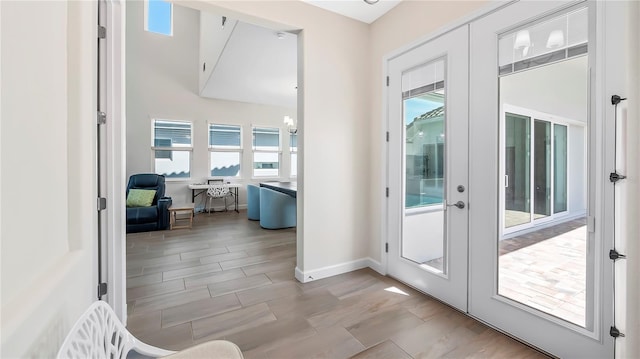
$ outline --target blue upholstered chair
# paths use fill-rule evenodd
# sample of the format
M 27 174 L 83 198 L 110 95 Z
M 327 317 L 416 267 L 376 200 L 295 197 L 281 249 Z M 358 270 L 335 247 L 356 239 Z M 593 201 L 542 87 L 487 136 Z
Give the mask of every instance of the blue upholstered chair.
M 169 225 L 169 216 L 168 209 L 172 203 L 171 197 L 165 197 L 165 177 L 157 174 L 138 174 L 130 176 L 126 190 L 126 196 L 131 189 L 142 189 L 153 190 L 157 191 L 150 207 L 126 207 L 126 232 L 128 233 L 161 230 L 167 229 Z
M 289 195 L 266 188 L 260 186 L 260 199 L 259 203 L 260 209 L 260 226 L 267 229 L 276 229 L 287 228 L 296 226 L 296 198 Z
M 257 185 L 247 184 L 247 215 L 249 220 L 260 220 L 260 189 Z

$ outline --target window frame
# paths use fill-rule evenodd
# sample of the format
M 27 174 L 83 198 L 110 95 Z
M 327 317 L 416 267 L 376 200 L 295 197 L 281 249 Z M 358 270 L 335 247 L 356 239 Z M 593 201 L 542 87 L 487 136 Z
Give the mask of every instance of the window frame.
M 177 120 L 166 118 L 158 117 L 151 117 L 151 149 L 152 171 L 154 173 L 159 174 L 156 168 L 156 151 L 172 151 L 189 152 L 189 177 L 169 177 L 165 176 L 165 180 L 170 182 L 177 181 L 186 181 L 192 179 L 193 161 L 193 152 L 194 126 L 193 121 L 185 120 Z M 190 145 L 182 147 L 175 147 L 155 146 L 155 138 L 156 121 L 179 123 L 184 124 L 189 124 L 190 130 Z
M 230 176 L 215 176 L 211 175 L 212 169 L 211 156 L 213 152 L 239 153 L 239 164 L 240 168 L 237 176 L 233 176 L 232 178 L 237 179 L 242 179 L 243 161 L 244 143 L 243 138 L 244 130 L 242 125 L 232 124 L 219 123 L 215 122 L 207 122 L 207 147 L 209 155 L 208 158 L 208 168 L 207 172 L 208 174 L 207 179 L 223 179 Z M 210 136 L 212 126 L 223 126 L 238 127 L 240 131 L 240 144 L 238 148 L 233 148 L 217 146 L 211 144 L 211 134 Z
M 506 154 L 503 146 L 505 142 L 504 135 L 504 127 L 505 119 L 507 114 L 513 114 L 530 118 L 531 133 L 529 141 L 533 141 L 534 135 L 533 127 L 536 120 L 548 122 L 552 128 L 551 135 L 553 139 L 554 124 L 567 127 L 567 148 L 571 148 L 571 143 L 576 140 L 573 139 L 570 131 L 572 127 L 587 129 L 588 122 L 571 119 L 537 110 L 504 103 L 500 113 L 501 124 L 499 160 L 500 166 L 500 174 L 504 179 L 505 171 L 504 163 Z M 501 236 L 508 239 L 510 234 L 520 231 L 538 227 L 547 223 L 553 223 L 559 220 L 571 217 L 574 213 L 575 209 L 571 206 L 568 195 L 571 191 L 572 184 L 572 180 L 575 175 L 571 169 L 567 166 L 566 170 L 567 182 L 566 190 L 567 194 L 567 208 L 563 212 L 553 213 L 554 195 L 553 185 L 551 191 L 551 215 L 538 219 L 533 219 L 529 222 L 510 227 L 506 227 L 504 217 L 501 220 L 500 224 Z M 552 139 L 551 148 L 551 181 L 553 182 L 555 175 L 554 160 L 555 147 Z M 500 190 L 500 212 L 504 215 L 505 207 L 505 199 L 504 189 Z M 533 157 L 532 155 L 530 175 L 533 176 Z M 531 195 L 531 201 L 533 204 L 533 191 Z M 529 184 L 533 189 L 533 183 Z M 533 207 L 529 209 L 533 213 Z
M 165 0 L 144 0 L 143 6 L 144 16 L 144 31 L 158 35 L 170 37 L 173 37 L 174 31 L 174 8 L 173 3 Z M 168 34 L 149 30 L 149 5 L 150 1 L 163 1 L 168 3 L 170 7 L 170 16 L 169 23 L 170 30 Z
M 281 178 L 282 156 L 282 129 L 279 127 L 273 127 L 256 125 L 252 125 L 251 128 L 252 143 L 251 146 L 252 150 L 251 163 L 252 161 L 251 170 L 251 178 L 260 180 L 269 179 L 277 179 Z M 258 153 L 276 153 L 278 157 L 278 164 L 277 173 L 275 176 L 271 175 L 260 176 L 256 176 L 255 169 L 255 155 Z M 255 133 L 256 129 L 261 129 L 278 130 L 278 150 L 257 150 L 255 143 Z

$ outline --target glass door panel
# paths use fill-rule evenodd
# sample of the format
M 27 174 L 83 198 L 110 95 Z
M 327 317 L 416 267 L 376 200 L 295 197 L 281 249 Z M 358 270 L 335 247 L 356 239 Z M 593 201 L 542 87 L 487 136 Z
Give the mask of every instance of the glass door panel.
M 545 121 L 535 120 L 534 123 L 534 220 L 551 215 L 551 145 L 550 136 L 551 128 L 550 123 Z
M 402 257 L 421 265 L 428 267 L 437 272 L 445 272 L 445 213 L 443 208 L 445 175 L 445 95 L 444 60 L 440 59 L 402 73 L 404 136 L 405 156 L 404 160 L 405 186 L 405 203 L 404 228 L 401 246 Z M 425 223 L 429 226 L 430 231 L 424 231 Z
M 505 208 L 504 219 L 505 227 L 507 228 L 531 222 L 530 195 L 531 187 L 530 182 L 531 178 L 530 169 L 530 141 L 531 119 L 525 116 L 521 116 L 516 114 L 506 113 L 505 118 Z
M 567 211 L 567 206 L 568 190 L 567 185 L 568 181 L 567 170 L 567 126 L 556 124 L 554 124 L 554 207 L 554 214 Z
M 585 175 L 588 171 L 584 160 L 587 156 L 584 139 L 579 136 L 587 132 L 587 58 L 584 54 L 573 56 L 567 51 L 562 59 L 556 56 L 540 57 L 519 69 L 508 63 L 499 64 L 499 89 L 500 109 L 504 110 L 500 141 L 505 151 L 499 155 L 506 184 L 501 195 L 504 199 L 504 225 L 502 233 L 498 238 L 497 294 L 534 309 L 583 327 L 587 326 L 587 253 L 586 206 L 583 199 L 587 194 Z M 500 40 L 509 39 L 510 46 L 503 46 L 499 49 L 516 55 L 514 61 L 521 61 L 525 47 L 517 49 L 516 38 L 527 31 L 537 36 L 529 41 L 541 41 L 555 29 L 557 23 L 566 22 L 568 17 L 587 12 L 585 8 L 503 35 Z M 569 183 L 568 163 L 573 163 L 575 175 Z M 553 86 L 555 96 L 546 96 Z M 560 107 L 556 98 L 566 99 Z M 568 126 L 575 129 L 570 139 Z M 505 72 L 504 68 L 513 68 L 515 72 Z M 567 147 L 572 140 L 577 146 Z

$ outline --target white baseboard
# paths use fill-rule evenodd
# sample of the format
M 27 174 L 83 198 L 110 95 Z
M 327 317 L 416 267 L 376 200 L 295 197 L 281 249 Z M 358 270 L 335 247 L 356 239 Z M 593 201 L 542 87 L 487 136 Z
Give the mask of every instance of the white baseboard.
M 373 270 L 382 275 L 386 275 L 386 269 L 384 265 L 380 262 L 376 261 L 373 259 L 369 257 L 365 258 L 369 261 L 369 268 L 373 269 Z
M 299 282 L 304 283 L 326 278 L 341 274 L 369 267 L 379 273 L 384 275 L 384 268 L 382 264 L 368 257 L 352 261 L 324 267 L 303 272 L 297 266 L 295 269 L 295 277 Z
M 297 280 L 302 283 L 305 283 L 304 279 L 305 277 L 303 272 L 296 266 L 295 270 L 295 274 L 294 275 L 296 279 Z

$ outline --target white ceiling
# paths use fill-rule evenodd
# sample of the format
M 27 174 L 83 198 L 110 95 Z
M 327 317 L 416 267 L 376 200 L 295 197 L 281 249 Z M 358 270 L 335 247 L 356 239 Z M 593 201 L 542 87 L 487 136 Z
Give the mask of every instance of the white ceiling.
M 341 15 L 345 16 L 370 24 L 399 4 L 401 0 L 380 0 L 375 4 L 371 5 L 364 2 L 364 0 L 301 0 L 310 4 Z
M 231 34 L 206 84 L 200 93 L 202 97 L 285 107 L 295 107 L 297 103 L 297 35 L 283 32 L 282 39 L 278 38 L 276 31 L 238 21 Z M 367 23 L 371 23 L 397 5 L 402 0 L 381 0 L 372 6 L 361 0 L 301 0 L 313 5 Z M 222 30 L 217 36 L 225 36 Z
M 281 33 L 283 38 L 279 39 L 275 31 L 238 21 L 206 85 L 200 95 L 204 97 L 286 107 L 295 107 L 297 102 L 297 35 L 288 33 Z

